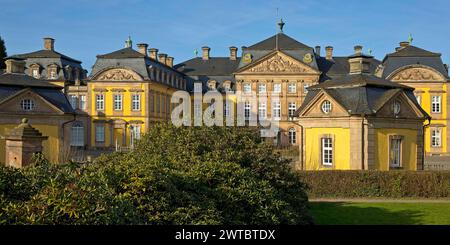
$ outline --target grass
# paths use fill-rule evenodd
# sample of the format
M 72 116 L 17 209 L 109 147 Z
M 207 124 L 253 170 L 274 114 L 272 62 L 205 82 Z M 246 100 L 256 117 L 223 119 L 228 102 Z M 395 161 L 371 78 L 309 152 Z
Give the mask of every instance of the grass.
M 315 224 L 324 225 L 390 225 L 388 224 L 397 225 L 450 225 L 450 203 L 393 203 L 385 202 L 381 203 L 371 202 L 310 202 L 310 208 L 315 220 Z

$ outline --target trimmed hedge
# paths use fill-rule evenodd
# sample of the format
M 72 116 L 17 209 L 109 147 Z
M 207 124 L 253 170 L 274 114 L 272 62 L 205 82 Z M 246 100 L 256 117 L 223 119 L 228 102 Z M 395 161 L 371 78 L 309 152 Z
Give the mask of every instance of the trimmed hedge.
M 300 179 L 307 184 L 309 197 L 314 198 L 405 198 L 446 198 L 450 197 L 450 171 L 356 171 L 333 170 L 329 171 L 299 171 Z

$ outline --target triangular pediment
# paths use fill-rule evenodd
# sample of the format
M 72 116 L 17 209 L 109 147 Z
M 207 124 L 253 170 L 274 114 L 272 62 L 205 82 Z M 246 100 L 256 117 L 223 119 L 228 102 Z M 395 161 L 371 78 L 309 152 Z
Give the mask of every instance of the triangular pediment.
M 0 112 L 4 113 L 13 114 L 19 113 L 20 114 L 24 114 L 28 113 L 33 114 L 61 114 L 65 113 L 62 110 L 55 106 L 30 88 L 25 89 L 21 90 L 0 102 Z M 33 109 L 28 111 L 24 111 L 22 107 L 22 100 L 31 100 L 33 104 Z
M 423 118 L 427 116 L 419 107 L 416 103 L 411 100 L 403 91 L 400 91 L 387 100 L 385 103 L 380 106 L 380 109 L 377 110 L 376 115 L 380 117 L 389 117 L 408 118 L 415 119 L 419 118 Z M 400 110 L 396 116 L 394 113 L 394 103 L 399 103 L 400 106 Z
M 326 91 L 322 90 L 311 100 L 305 106 L 299 113 L 299 117 L 332 117 L 349 116 L 349 114 L 345 108 L 335 99 L 329 94 Z M 322 106 L 325 101 L 331 102 L 331 109 L 327 114 L 322 110 Z
M 250 64 L 239 69 L 236 73 L 243 74 L 304 74 L 313 74 L 317 75 L 320 74 L 320 71 L 316 70 L 305 63 L 290 56 L 286 54 L 281 51 L 275 51 Z

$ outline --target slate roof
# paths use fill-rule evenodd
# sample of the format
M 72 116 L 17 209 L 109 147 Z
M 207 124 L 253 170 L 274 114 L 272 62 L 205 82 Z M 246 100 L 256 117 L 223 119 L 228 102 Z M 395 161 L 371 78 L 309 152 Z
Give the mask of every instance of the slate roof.
M 283 50 L 287 50 L 308 49 L 312 49 L 312 48 L 298 41 L 283 33 L 279 33 L 277 34 L 272 36 L 264 40 L 257 43 L 246 48 L 248 50 L 272 50 L 276 49 L 276 41 L 278 35 L 278 49 Z
M 410 65 L 414 65 L 418 64 L 428 66 L 436 70 L 441 73 L 444 77 L 448 78 L 448 72 L 443 63 L 441 57 L 441 53 L 435 53 L 410 45 L 409 46 L 401 48 L 395 52 L 386 55 L 382 62 L 383 70 L 382 77 L 385 78 L 392 74 L 393 72 L 402 67 Z
M 228 76 L 232 74 L 236 69 L 240 61 L 240 57 L 235 60 L 232 60 L 228 57 L 210 57 L 209 60 L 203 60 L 200 56 L 195 58 L 191 59 L 178 64 L 174 68 L 181 72 L 182 72 L 189 76 L 196 75 L 207 75 L 224 76 L 222 75 Z
M 36 79 L 32 77 L 25 74 L 9 73 L 5 73 L 0 76 L 0 103 L 4 100 L 24 89 L 28 88 L 41 96 L 46 100 L 61 110 L 66 113 L 75 113 L 69 102 L 67 98 L 62 91 L 62 87 L 55 85 L 43 80 Z
M 21 54 L 11 56 L 11 58 L 20 58 L 24 59 L 31 58 L 53 58 L 69 60 L 70 61 L 81 64 L 82 62 L 78 60 L 72 58 L 60 53 L 53 50 L 41 50 L 33 52 L 29 53 Z
M 335 57 L 334 56 L 332 60 L 328 60 L 324 57 L 317 57 L 317 61 L 319 69 L 322 73 L 320 80 L 320 82 L 339 77 L 344 76 L 348 74 L 350 70 L 348 59 L 350 57 L 344 56 L 342 57 Z M 370 58 L 370 73 L 373 74 L 378 66 L 382 63 L 380 61 L 374 58 Z
M 374 115 L 394 94 L 403 91 L 428 118 L 428 114 L 420 107 L 415 98 L 413 92 L 414 88 L 413 88 L 386 80 L 369 74 L 356 74 L 354 75 L 349 75 L 319 84 L 308 88 L 308 93 L 304 101 L 298 110 L 297 110 L 295 115 L 298 116 L 302 110 L 306 108 L 311 100 L 323 90 L 327 93 L 346 109 L 351 115 L 359 115 L 363 114 L 370 115 Z
M 128 48 L 124 48 L 110 53 L 101 55 L 97 55 L 97 58 L 114 59 L 136 58 L 142 58 L 146 57 L 146 56 L 139 52 L 129 47 Z

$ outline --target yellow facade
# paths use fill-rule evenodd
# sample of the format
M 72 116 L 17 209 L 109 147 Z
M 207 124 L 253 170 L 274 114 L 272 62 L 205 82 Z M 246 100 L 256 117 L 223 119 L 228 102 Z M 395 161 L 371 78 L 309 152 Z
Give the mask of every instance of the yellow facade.
M 404 170 L 417 170 L 417 151 L 418 147 L 417 140 L 417 131 L 410 129 L 388 128 L 384 128 L 382 129 L 375 129 L 376 148 L 375 151 L 375 165 L 377 170 L 381 170 L 386 171 L 390 169 L 389 164 L 389 136 L 393 136 L 398 135 L 402 137 L 401 162 L 404 164 L 400 167 Z
M 350 129 L 346 128 L 308 128 L 304 130 L 305 134 L 305 166 L 307 170 L 322 170 L 333 169 L 346 170 L 350 169 Z M 331 135 L 334 139 L 334 143 L 335 147 L 333 150 L 336 152 L 333 155 L 333 159 L 334 165 L 331 167 L 322 166 L 320 157 L 321 155 L 321 139 L 324 135 Z
M 59 130 L 58 126 L 54 125 L 37 124 L 33 124 L 33 127 L 38 130 L 42 133 L 42 135 L 48 136 L 48 139 L 43 141 L 43 154 L 50 162 L 55 163 L 59 163 L 61 158 L 64 154 L 63 149 L 60 149 L 60 139 Z M 0 125 L 0 129 L 1 135 L 5 135 L 8 131 L 18 126 L 15 124 L 4 124 Z M 3 163 L 5 162 L 5 150 L 0 150 L 0 162 Z M 5 140 L 0 138 L 0 149 L 6 149 L 5 148 Z

